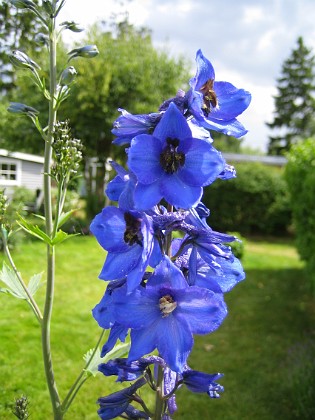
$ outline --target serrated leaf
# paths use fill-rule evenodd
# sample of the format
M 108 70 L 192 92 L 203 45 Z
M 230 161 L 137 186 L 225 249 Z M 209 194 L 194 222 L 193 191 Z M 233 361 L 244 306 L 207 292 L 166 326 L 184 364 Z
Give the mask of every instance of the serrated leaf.
M 6 289 L 1 289 L 0 288 L 1 292 L 8 293 L 20 299 L 28 299 L 27 295 L 24 289 L 19 281 L 17 276 L 15 272 L 9 267 L 4 263 L 3 262 L 3 267 L 1 272 L 0 273 L 0 280 L 8 286 L 8 288 Z
M 130 347 L 130 343 L 121 343 L 116 345 L 114 349 L 112 350 L 102 358 L 100 355 L 101 352 L 99 348 L 95 353 L 86 370 L 87 374 L 93 375 L 94 377 L 99 373 L 98 368 L 99 364 L 104 363 L 111 359 L 123 357 L 127 355 L 129 351 Z M 87 363 L 89 360 L 94 350 L 95 349 L 90 349 L 83 357 L 84 361 Z
M 74 234 L 68 234 L 65 232 L 61 230 L 59 230 L 53 239 L 50 243 L 52 245 L 56 245 L 61 243 L 68 239 L 72 238 L 74 236 L 78 236 L 79 234 L 80 233 Z
M 31 277 L 28 286 L 28 290 L 33 297 L 39 288 L 43 283 L 41 282 L 43 273 L 41 272 L 42 273 L 35 274 Z
M 3 265 L 2 271 L 0 271 L 0 280 L 8 286 L 8 288 L 0 288 L 0 292 L 4 293 L 8 293 L 15 297 L 20 299 L 29 300 L 29 297 L 20 282 L 16 274 L 13 269 L 12 269 L 4 263 Z M 38 289 L 41 285 L 41 281 L 42 273 L 40 273 L 32 276 L 28 285 L 27 288 L 31 296 L 34 296 Z
M 60 227 L 70 219 L 70 217 L 79 209 L 73 209 L 69 211 L 60 215 L 59 220 L 58 227 Z
M 32 225 L 32 224 L 28 222 L 23 218 L 19 215 L 19 219 L 17 222 L 25 231 L 41 240 L 50 245 L 51 245 L 51 240 L 49 236 L 44 232 L 36 225 Z

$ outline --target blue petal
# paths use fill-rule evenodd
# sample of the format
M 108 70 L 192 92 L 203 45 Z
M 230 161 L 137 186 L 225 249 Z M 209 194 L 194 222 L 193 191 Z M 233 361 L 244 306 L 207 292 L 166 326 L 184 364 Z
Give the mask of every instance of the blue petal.
M 201 288 L 194 286 L 192 286 L 184 290 L 180 290 L 176 291 L 176 297 L 177 307 L 175 312 L 174 310 L 174 316 L 182 321 L 184 319 L 188 324 L 191 332 L 197 334 L 204 334 L 212 332 L 220 326 L 227 314 L 227 308 L 222 294 L 216 294 L 206 289 Z
M 160 180 L 159 180 L 149 185 L 138 183 L 135 188 L 134 197 L 135 208 L 139 210 L 148 210 L 155 206 L 161 200 L 163 196 L 160 190 Z
M 161 184 L 161 191 L 163 195 L 167 202 L 173 205 L 178 208 L 187 209 L 195 205 L 200 201 L 203 191 L 202 186 L 189 186 L 181 180 L 176 173 L 171 175 L 165 175 Z
M 176 267 L 174 263 L 170 259 L 168 256 L 164 256 L 164 257 L 160 263 L 156 268 L 152 276 L 148 279 L 147 287 L 160 287 L 162 283 L 163 286 L 172 288 L 176 289 L 187 288 L 187 283 L 180 269 Z
M 160 163 L 160 155 L 162 151 L 162 144 L 158 138 L 148 135 L 141 135 L 134 138 L 131 143 L 131 146 L 128 152 L 128 166 L 135 174 L 139 182 L 146 184 L 150 184 L 154 182 L 162 176 L 164 172 Z
M 247 109 L 251 101 L 251 94 L 243 89 L 239 89 L 230 83 L 226 82 L 214 82 L 214 90 L 216 93 L 218 101 L 218 107 L 211 109 L 211 117 L 220 120 L 230 120 L 240 115 L 243 111 Z
M 149 329 L 145 328 L 143 329 L 131 330 L 131 346 L 128 357 L 128 361 L 136 360 L 143 356 L 143 355 L 151 353 L 156 347 L 155 329 Z
M 186 364 L 190 352 L 193 346 L 193 337 L 190 331 L 188 324 L 185 319 L 179 320 L 171 315 L 162 319 L 156 326 L 157 327 L 156 332 L 158 341 L 157 348 L 160 354 L 172 370 L 176 372 L 182 372 Z
M 181 113 L 178 109 L 176 105 L 172 102 L 163 116 L 160 122 L 155 129 L 153 135 L 158 138 L 165 141 L 167 138 L 178 139 L 183 138 L 187 138 L 192 136 L 191 131 L 187 123 L 186 119 Z
M 128 328 L 125 327 L 118 324 L 114 324 L 111 329 L 107 340 L 105 344 L 103 345 L 101 353 L 101 357 L 104 357 L 107 353 L 113 349 L 118 339 L 122 342 L 124 342 L 128 332 Z
M 190 82 L 190 86 L 191 86 L 196 90 L 200 90 L 205 83 L 209 80 L 214 80 L 215 78 L 215 72 L 213 67 L 210 61 L 205 57 L 200 49 L 199 49 L 196 54 L 196 59 L 197 71 L 195 76 Z
M 137 244 L 132 246 L 128 246 L 128 248 L 125 252 L 121 253 L 108 253 L 103 267 L 99 276 L 100 279 L 107 280 L 113 280 L 124 277 L 132 270 L 133 270 L 138 263 L 141 257 L 142 251 L 142 247 Z
M 213 182 L 224 169 L 225 165 L 225 162 L 220 152 L 219 152 L 206 141 L 192 138 L 181 142 L 177 151 L 185 153 L 185 163 L 178 172 L 178 176 L 182 181 L 191 186 L 203 186 L 208 185 Z
M 105 249 L 110 252 L 125 252 L 129 250 L 129 245 L 125 243 L 123 238 L 126 227 L 126 224 L 124 220 L 124 212 L 116 207 L 110 206 L 103 209 L 93 220 L 90 227 L 91 232 L 93 233 L 101 246 Z

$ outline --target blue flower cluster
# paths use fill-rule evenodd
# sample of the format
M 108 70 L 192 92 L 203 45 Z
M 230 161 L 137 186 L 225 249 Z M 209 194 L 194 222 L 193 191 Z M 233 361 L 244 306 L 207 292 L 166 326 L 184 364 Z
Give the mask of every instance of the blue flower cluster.
M 186 361 L 194 345 L 194 334 L 210 334 L 220 326 L 227 314 L 224 295 L 245 277 L 242 266 L 227 244 L 237 239 L 233 236 L 213 231 L 206 221 L 209 211 L 201 202 L 204 187 L 214 182 L 217 178 L 228 179 L 235 177 L 235 169 L 226 163 L 222 154 L 213 147 L 210 131 L 214 130 L 236 137 L 243 136 L 247 132 L 237 118 L 249 105 L 251 97 L 247 91 L 238 89 L 228 82 L 216 82 L 213 66 L 199 50 L 196 57 L 197 69 L 195 77 L 190 80 L 189 92 L 179 91 L 176 96 L 164 102 L 158 112 L 144 115 L 133 115 L 121 109 L 121 115 L 114 123 L 115 144 L 127 146 L 127 169 L 113 162 L 117 175 L 108 185 L 106 193 L 110 200 L 118 202 L 118 206 L 108 206 L 92 220 L 91 231 L 108 254 L 99 277 L 109 282 L 103 297 L 93 310 L 93 315 L 100 327 L 111 330 L 101 353 L 102 357 L 112 350 L 118 340 L 124 341 L 130 333 L 131 346 L 127 359 L 115 359 L 100 365 L 99 370 L 105 375 L 116 375 L 119 381 L 135 381 L 131 386 L 111 395 L 99 399 L 99 416 L 103 419 L 111 419 L 121 415 L 127 418 L 155 418 L 137 393 L 138 389 L 146 384 L 159 392 L 164 403 L 160 418 L 169 419 L 176 409 L 175 392 L 183 384 L 193 392 L 203 392 L 215 399 L 224 388 L 215 382 L 222 374 L 207 374 L 190 369 Z M 143 411 L 133 407 L 132 402 L 139 402 Z

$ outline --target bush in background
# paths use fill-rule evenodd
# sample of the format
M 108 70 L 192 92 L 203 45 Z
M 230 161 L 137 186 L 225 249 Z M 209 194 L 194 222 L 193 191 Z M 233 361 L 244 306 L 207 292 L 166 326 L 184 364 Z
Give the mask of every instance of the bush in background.
M 211 211 L 209 223 L 213 229 L 221 231 L 228 231 L 237 229 L 241 234 L 253 233 L 278 235 L 287 233 L 289 227 L 291 223 L 291 213 L 289 197 L 287 190 L 287 186 L 281 169 L 274 167 L 252 162 L 250 163 L 243 163 L 236 165 L 237 177 L 228 181 L 218 180 L 211 185 L 211 188 L 206 188 L 204 192 L 203 202 Z
M 310 138 L 297 144 L 292 147 L 288 155 L 288 162 L 286 166 L 285 175 L 287 181 L 290 194 L 297 248 L 301 257 L 306 263 L 306 267 L 313 291 L 315 291 L 315 138 Z

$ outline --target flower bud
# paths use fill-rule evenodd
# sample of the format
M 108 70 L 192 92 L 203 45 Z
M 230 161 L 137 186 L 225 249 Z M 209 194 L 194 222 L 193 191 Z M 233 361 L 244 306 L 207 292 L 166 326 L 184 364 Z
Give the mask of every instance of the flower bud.
M 12 113 L 23 114 L 32 117 L 36 116 L 39 112 L 36 109 L 24 104 L 15 102 L 11 102 L 8 108 L 7 107 L 7 111 Z
M 85 29 L 82 27 L 77 23 L 73 21 L 66 21 L 62 23 L 59 25 L 64 27 L 64 29 L 68 29 L 73 32 L 81 32 Z
M 18 50 L 13 50 L 9 55 L 10 60 L 15 67 L 23 69 L 29 69 L 33 71 L 36 69 L 40 69 L 40 66 L 35 62 L 26 54 Z
M 34 40 L 38 45 L 48 45 L 49 41 L 48 43 L 48 36 L 46 36 L 46 35 L 42 33 L 39 33 L 35 35 Z
M 69 57 L 69 61 L 74 58 L 77 57 L 92 58 L 99 54 L 99 53 L 98 49 L 96 45 L 88 45 L 83 47 L 74 49 L 68 53 Z
M 63 86 L 71 84 L 74 80 L 77 74 L 77 73 L 76 69 L 72 66 L 70 66 L 63 70 L 62 74 L 61 72 L 60 81 L 60 85 Z
M 55 8 L 53 6 L 51 1 L 47 0 L 43 0 L 42 3 L 42 5 L 45 11 L 48 15 L 49 16 L 54 17 L 55 12 Z
M 19 9 L 34 9 L 36 8 L 36 4 L 32 1 L 28 0 L 10 0 L 10 3 L 15 7 Z

